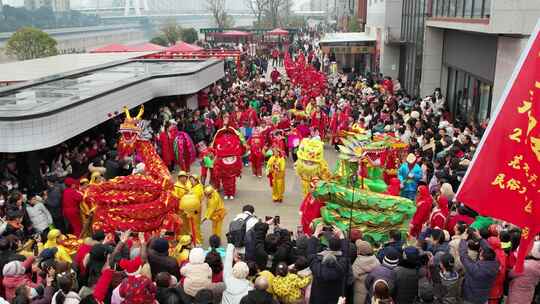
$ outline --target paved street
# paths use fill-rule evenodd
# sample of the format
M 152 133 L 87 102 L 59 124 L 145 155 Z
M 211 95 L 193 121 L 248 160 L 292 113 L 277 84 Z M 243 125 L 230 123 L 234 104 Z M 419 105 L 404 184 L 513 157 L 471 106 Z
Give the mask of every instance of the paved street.
M 228 231 L 228 225 L 231 219 L 237 214 L 241 212 L 242 206 L 249 203 L 255 207 L 255 212 L 258 217 L 264 219 L 265 216 L 271 216 L 280 215 L 281 219 L 281 226 L 295 232 L 296 228 L 299 223 L 299 217 L 298 210 L 303 197 L 299 179 L 296 175 L 293 166 L 292 159 L 288 159 L 287 162 L 285 196 L 284 202 L 280 204 L 272 202 L 271 195 L 271 189 L 269 185 L 268 179 L 264 177 L 260 179 L 252 175 L 250 167 L 244 167 L 242 178 L 238 180 L 237 187 L 237 195 L 234 200 L 229 200 L 225 201 L 228 213 L 224 222 L 224 231 Z M 326 144 L 325 157 L 331 169 L 333 169 L 337 158 L 337 154 L 333 148 Z M 203 236 L 207 245 L 207 240 L 211 230 L 211 222 L 203 223 Z M 192 171 L 198 173 L 200 172 L 198 163 L 192 167 Z

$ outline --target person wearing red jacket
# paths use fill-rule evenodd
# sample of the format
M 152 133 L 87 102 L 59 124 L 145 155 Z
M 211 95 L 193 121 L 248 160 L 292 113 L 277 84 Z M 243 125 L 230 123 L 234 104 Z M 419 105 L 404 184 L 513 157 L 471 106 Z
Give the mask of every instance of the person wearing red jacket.
M 440 195 L 437 202 L 437 206 L 432 212 L 430 218 L 430 226 L 433 230 L 433 228 L 445 229 L 449 213 L 448 206 L 448 200 L 445 196 L 441 195 Z
M 67 187 L 63 192 L 62 201 L 62 206 L 63 214 L 69 224 L 71 229 L 71 233 L 78 237 L 80 236 L 82 229 L 82 224 L 80 214 L 80 203 L 82 202 L 83 198 L 82 194 L 78 191 L 79 181 L 73 178 L 67 177 L 64 182 Z
M 308 192 L 308 193 L 302 202 L 300 208 L 301 223 L 303 231 L 308 236 L 312 235 L 313 231 L 311 225 L 312 221 L 317 218 L 321 217 L 320 209 L 325 205 L 323 200 L 316 199 L 313 197 L 312 192 Z
M 394 177 L 395 178 L 391 178 L 386 192 L 385 194 L 395 196 L 400 196 L 400 181 L 398 178 Z
M 487 241 L 490 246 L 495 252 L 497 260 L 499 264 L 499 270 L 496 277 L 491 289 L 489 296 L 488 304 L 496 304 L 500 303 L 500 300 L 503 295 L 504 287 L 504 283 L 506 275 L 506 264 L 507 258 L 505 253 L 501 246 L 501 243 L 499 238 L 495 236 L 490 236 Z
M 432 198 L 430 194 L 427 186 L 423 185 L 418 188 L 416 200 L 417 209 L 409 225 L 409 234 L 414 237 L 417 237 L 421 231 L 423 226 L 429 219 L 430 214 L 432 209 Z
M 458 222 L 462 222 L 468 225 L 471 225 L 474 221 L 475 219 L 465 214 L 463 207 L 459 207 L 456 213 L 449 215 L 446 224 L 446 229 L 452 236 L 454 233 L 454 228 Z
M 161 149 L 161 157 L 166 166 L 170 169 L 172 169 L 174 156 L 173 144 L 173 140 L 170 136 L 168 132 L 167 127 L 166 127 L 161 130 L 161 131 L 158 138 L 158 141 L 160 145 Z
M 322 141 L 324 141 L 326 134 L 326 127 L 328 124 L 328 118 L 326 114 L 317 107 L 315 111 L 311 114 L 311 127 L 316 130 L 317 130 Z
M 264 162 L 265 156 L 263 150 L 265 143 L 259 131 L 260 130 L 255 130 L 252 136 L 248 141 L 249 150 L 250 150 L 249 160 L 251 163 L 252 171 L 253 175 L 262 178 L 262 169 Z
M 279 71 L 274 67 L 273 71 L 271 72 L 270 77 L 272 81 L 273 84 L 274 82 L 274 84 L 278 82 L 281 75 Z

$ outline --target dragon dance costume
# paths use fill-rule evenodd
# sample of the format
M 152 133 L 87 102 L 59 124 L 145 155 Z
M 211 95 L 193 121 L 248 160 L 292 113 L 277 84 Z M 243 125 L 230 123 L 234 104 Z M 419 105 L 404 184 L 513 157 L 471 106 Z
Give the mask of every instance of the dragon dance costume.
M 244 140 L 239 132 L 233 128 L 227 126 L 217 131 L 215 135 L 212 146 L 215 152 L 214 171 L 216 178 L 216 189 L 220 189 L 220 186 L 223 186 L 225 198 L 233 198 L 236 193 L 236 178 L 240 176 L 242 171 L 242 157 L 245 152 Z

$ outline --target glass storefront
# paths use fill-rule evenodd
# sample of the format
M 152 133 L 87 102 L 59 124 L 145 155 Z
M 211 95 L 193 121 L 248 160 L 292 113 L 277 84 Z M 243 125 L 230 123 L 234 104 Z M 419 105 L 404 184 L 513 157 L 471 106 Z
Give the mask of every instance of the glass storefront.
M 448 67 L 447 87 L 446 94 L 451 113 L 457 118 L 461 120 L 481 122 L 490 117 L 492 100 L 493 84 L 479 78 L 471 74 L 453 67 Z

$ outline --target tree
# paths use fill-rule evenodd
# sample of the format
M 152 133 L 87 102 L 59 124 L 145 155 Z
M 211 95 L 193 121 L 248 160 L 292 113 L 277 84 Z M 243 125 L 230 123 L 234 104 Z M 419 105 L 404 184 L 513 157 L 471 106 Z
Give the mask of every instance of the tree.
M 262 19 L 265 12 L 268 6 L 269 0 L 245 0 L 247 6 L 256 17 L 256 27 L 261 27 L 262 25 Z
M 176 23 L 176 21 L 168 21 L 161 29 L 161 36 L 163 36 L 169 45 L 174 45 L 178 41 L 182 39 L 182 30 L 181 26 Z
M 283 16 L 287 18 L 290 11 L 291 3 L 289 0 L 268 0 L 268 4 L 265 12 L 265 16 L 272 28 L 275 28 L 282 24 L 286 23 L 282 19 Z
M 197 41 L 198 39 L 198 33 L 196 29 L 192 28 L 187 28 L 182 30 L 182 40 L 185 42 L 189 43 L 193 43 Z
M 228 28 L 232 27 L 234 25 L 234 21 L 230 15 L 228 15 L 225 9 L 225 0 L 206 0 L 207 9 L 209 10 L 212 16 L 217 27 L 221 29 Z
M 167 40 L 164 36 L 161 35 L 159 36 L 154 37 L 150 40 L 150 44 L 151 43 L 163 46 L 169 46 L 169 44 Z
M 24 60 L 44 57 L 56 55 L 58 51 L 56 47 L 57 43 L 56 40 L 51 37 L 46 33 L 38 29 L 30 27 L 25 27 L 16 31 L 8 40 L 6 46 L 6 53 L 9 55 L 15 55 L 20 60 Z

